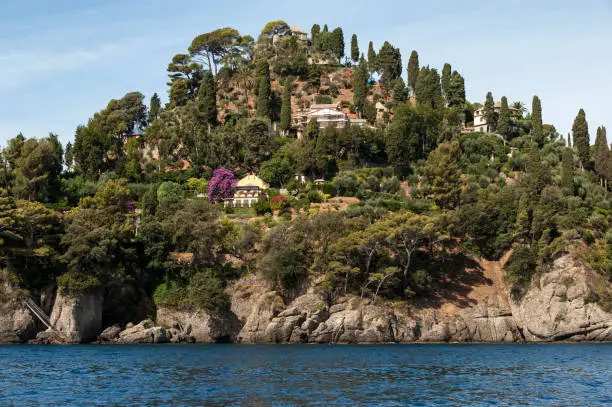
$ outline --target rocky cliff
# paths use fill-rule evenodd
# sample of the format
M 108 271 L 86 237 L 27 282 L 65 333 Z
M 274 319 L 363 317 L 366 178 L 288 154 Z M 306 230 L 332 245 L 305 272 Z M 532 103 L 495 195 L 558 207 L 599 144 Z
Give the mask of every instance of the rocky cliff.
M 612 341 L 612 315 L 592 300 L 594 290 L 612 290 L 610 283 L 571 256 L 567 255 L 556 260 L 549 270 L 536 276 L 523 298 L 512 298 L 503 277 L 504 258 L 501 262 L 478 261 L 474 266 L 464 268 L 448 278 L 449 283 L 424 304 L 364 299 L 349 295 L 330 304 L 313 288 L 288 303 L 256 276 L 250 275 L 227 286 L 232 308 L 222 313 L 211 314 L 201 310 L 185 311 L 158 308 L 156 323 L 146 320 L 138 324 L 114 325 L 102 331 L 103 298 L 99 291 L 76 297 L 57 295 L 50 318 L 55 329 L 60 332 L 61 338 L 49 331 L 38 333 L 39 341 L 77 343 L 97 340 L 108 343 L 223 342 L 254 343 L 400 343 L 423 342 L 473 342 Z M 33 338 L 41 327 L 20 301 L 0 301 L 0 342 L 23 342 Z

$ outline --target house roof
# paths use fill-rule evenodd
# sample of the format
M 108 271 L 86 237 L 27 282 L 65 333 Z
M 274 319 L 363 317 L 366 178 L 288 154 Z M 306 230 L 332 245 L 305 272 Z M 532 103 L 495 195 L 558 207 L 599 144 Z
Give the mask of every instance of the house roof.
M 269 185 L 267 184 L 257 176 L 253 174 L 250 174 L 239 180 L 236 186 L 237 187 L 253 187 L 253 186 L 257 187 L 261 189 L 268 189 Z

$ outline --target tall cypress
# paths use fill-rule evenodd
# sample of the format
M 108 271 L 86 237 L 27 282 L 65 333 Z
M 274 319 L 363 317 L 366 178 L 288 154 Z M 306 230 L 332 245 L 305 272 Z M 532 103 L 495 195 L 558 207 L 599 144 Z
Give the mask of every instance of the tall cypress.
M 285 134 L 290 130 L 291 122 L 291 85 L 289 81 L 290 80 L 286 80 L 284 85 L 281 109 L 280 120 L 280 130 Z
M 411 53 L 408 64 L 407 71 L 408 86 L 413 93 L 414 94 L 420 68 L 419 65 L 419 59 L 417 51 L 413 50 Z
M 270 118 L 271 98 L 271 88 L 269 66 L 266 61 L 260 61 L 257 69 L 261 76 L 256 80 L 259 84 L 259 89 L 257 97 L 256 110 L 256 116 L 261 117 Z
M 588 169 L 590 166 L 590 155 L 589 148 L 590 146 L 588 128 L 588 124 L 586 120 L 586 116 L 584 111 L 581 107 L 577 116 L 574 121 L 572 129 L 573 135 L 573 144 L 579 158 L 581 167 L 583 169 Z
M 149 121 L 149 123 L 151 123 L 158 118 L 161 110 L 161 101 L 157 93 L 154 93 L 150 100 L 149 113 L 148 117 Z
M 574 186 L 573 182 L 574 176 L 574 169 L 573 154 L 571 149 L 568 147 L 564 149 L 562 157 L 562 175 L 561 182 L 563 190 L 566 194 L 573 195 Z
M 445 63 L 442 70 L 441 75 L 441 82 L 442 92 L 447 104 L 450 104 L 450 99 L 449 95 L 451 92 L 451 73 L 452 71 L 450 63 Z
M 311 29 L 311 43 L 312 45 L 316 50 L 317 46 L 317 42 L 318 38 L 317 38 L 321 31 L 321 28 L 319 24 L 313 24 L 312 28 Z
M 533 97 L 532 106 L 532 122 L 533 126 L 532 131 L 533 141 L 537 142 L 539 146 L 542 146 L 544 142 L 543 126 L 542 117 L 542 112 L 541 101 L 537 95 Z
M 498 133 L 502 135 L 506 140 L 508 136 L 510 128 L 510 113 L 508 105 L 508 100 L 504 95 L 501 100 L 501 107 L 498 121 L 497 128 Z
M 594 147 L 595 163 L 595 170 L 599 177 L 602 186 L 606 185 L 607 178 L 609 154 L 610 154 L 608 145 L 607 140 L 606 127 L 597 127 L 597 134 Z
M 486 96 L 484 107 L 484 114 L 488 127 L 488 132 L 492 132 L 496 130 L 495 115 L 495 105 L 493 97 L 492 92 L 488 92 Z
M 357 35 L 353 34 L 351 38 L 351 58 L 354 63 L 358 62 L 360 56 L 358 42 Z
M 353 101 L 354 105 L 357 107 L 359 112 L 362 112 L 365 104 L 367 92 L 367 86 L 368 74 L 366 70 L 366 65 L 364 56 L 362 54 L 359 64 L 354 73 L 352 77 L 353 87 L 354 92 L 353 93 L 354 100 Z
M 217 123 L 216 87 L 214 75 L 208 70 L 204 75 L 198 93 L 197 102 L 198 100 L 198 109 L 200 112 L 202 119 L 209 127 Z
M 338 27 L 333 30 L 331 34 L 332 42 L 332 50 L 334 54 L 339 61 L 345 54 L 345 45 L 343 32 L 342 28 Z
M 367 56 L 368 60 L 368 65 L 370 73 L 372 73 L 378 71 L 377 56 L 373 46 L 373 42 L 371 41 L 370 40 L 368 47 L 368 52 Z
M 464 79 L 457 71 L 453 71 L 451 78 L 449 93 L 449 106 L 463 105 L 466 101 L 465 88 L 465 83 Z

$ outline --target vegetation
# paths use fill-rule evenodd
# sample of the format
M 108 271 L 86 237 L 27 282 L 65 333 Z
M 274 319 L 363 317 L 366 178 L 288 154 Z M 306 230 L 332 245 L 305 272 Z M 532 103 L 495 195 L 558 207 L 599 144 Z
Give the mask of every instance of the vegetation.
M 484 114 L 493 134 L 467 132 L 475 110 L 483 104 L 466 101 L 464 77 L 447 63 L 440 69 L 421 64 L 415 50 L 404 67 L 400 50 L 386 40 L 377 52 L 370 40 L 366 56 L 360 53 L 356 35 L 351 36 L 349 56 L 342 62 L 346 48 L 342 29 L 313 24 L 310 41 L 299 38 L 285 21 L 271 21 L 256 39 L 228 26 L 196 37 L 185 52 L 174 56 L 168 66 L 168 104 L 154 94 L 148 107 L 139 91 L 112 100 L 76 130 L 74 140 L 63 148 L 56 135 L 36 139 L 17 135 L 2 149 L 0 171 L 0 266 L 22 287 L 36 292 L 52 284 L 71 294 L 100 289 L 107 297 L 126 285 L 153 298 L 158 305 L 219 311 L 228 307 L 225 285 L 247 273 L 258 273 L 289 299 L 312 284 L 331 299 L 350 293 L 374 299 L 382 297 L 402 300 L 431 297 L 447 281 L 450 269 L 470 255 L 496 260 L 512 250 L 505 272 L 517 296 L 527 290 L 533 276 L 567 251 L 579 251 L 603 279 L 612 279 L 612 202 L 610 198 L 611 158 L 605 127 L 598 127 L 595 146 L 591 149 L 585 111 L 580 110 L 573 127 L 573 147 L 567 146 L 552 125 L 542 122 L 541 100 L 535 95 L 529 115 L 521 102 L 510 103 L 506 96 L 497 107 L 491 91 L 484 100 Z M 314 101 L 336 103 L 349 115 L 366 119 L 367 125 L 353 121 L 341 126 L 321 126 L 315 118 L 299 129 L 292 119 Z M 266 197 L 249 209 L 224 204 L 233 195 L 237 179 L 254 172 L 271 185 Z M 590 300 L 610 302 L 605 284 L 599 284 Z

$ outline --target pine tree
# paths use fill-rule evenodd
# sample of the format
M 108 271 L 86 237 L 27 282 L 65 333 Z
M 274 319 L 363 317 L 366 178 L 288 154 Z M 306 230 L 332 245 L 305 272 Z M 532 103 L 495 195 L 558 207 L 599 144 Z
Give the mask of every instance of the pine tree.
M 537 95 L 533 97 L 532 108 L 532 125 L 533 123 L 532 136 L 533 140 L 540 146 L 542 146 L 544 142 L 543 126 L 542 117 L 542 112 L 541 101 Z
M 498 122 L 497 129 L 498 133 L 502 135 L 506 140 L 509 134 L 510 126 L 510 113 L 508 105 L 508 100 L 504 95 L 501 100 L 501 107 Z
M 158 118 L 161 110 L 161 101 L 157 93 L 154 93 L 150 100 L 149 114 L 148 117 L 149 123 L 151 123 Z
M 371 41 L 370 40 L 368 47 L 368 55 L 367 53 L 368 61 L 368 65 L 370 73 L 372 73 L 378 71 L 377 58 L 377 56 L 373 46 L 373 42 Z
M 562 177 L 561 182 L 563 190 L 569 195 L 573 195 L 574 185 L 574 167 L 573 154 L 571 149 L 568 147 L 564 149 L 562 157 Z
M 580 161 L 580 165 L 583 170 L 590 168 L 590 153 L 589 149 L 590 145 L 589 139 L 588 126 L 585 113 L 581 108 L 578 114 L 574 121 L 572 129 L 573 135 L 573 144 Z
M 198 100 L 198 109 L 204 122 L 209 126 L 209 132 L 211 127 L 217 123 L 216 89 L 215 79 L 211 71 L 207 71 L 204 75 L 198 93 L 197 102 Z
M 487 123 L 488 132 L 493 132 L 496 130 L 495 109 L 495 105 L 493 97 L 492 92 L 488 92 L 486 96 L 484 107 L 484 116 Z
M 360 55 L 357 36 L 356 34 L 353 34 L 351 38 L 351 58 L 354 63 L 357 63 L 359 59 Z
M 353 103 L 357 108 L 359 112 L 362 112 L 365 104 L 367 92 L 367 86 L 368 74 L 366 70 L 366 65 L 364 57 L 362 55 L 359 65 L 355 70 L 352 77 L 353 87 L 354 91 L 353 94 L 354 98 Z
M 419 59 L 417 51 L 413 50 L 411 53 L 408 64 L 407 70 L 408 86 L 414 95 L 419 72 L 420 70 L 419 63 Z
M 260 61 L 258 69 L 261 75 L 257 80 L 259 84 L 259 89 L 257 97 L 256 110 L 256 117 L 268 118 L 270 117 L 271 99 L 271 88 L 269 66 L 266 61 Z
M 450 103 L 450 98 L 449 96 L 451 92 L 451 73 L 452 71 L 450 63 L 445 63 L 442 70 L 441 77 L 441 82 L 442 92 L 448 106 Z
M 607 186 L 608 174 L 608 161 L 610 157 L 610 153 L 607 141 L 606 127 L 598 127 L 597 134 L 594 147 L 595 163 L 595 172 L 599 175 L 600 181 L 602 186 Z
M 291 83 L 287 79 L 284 85 L 280 118 L 280 129 L 285 135 L 290 130 L 291 122 Z

